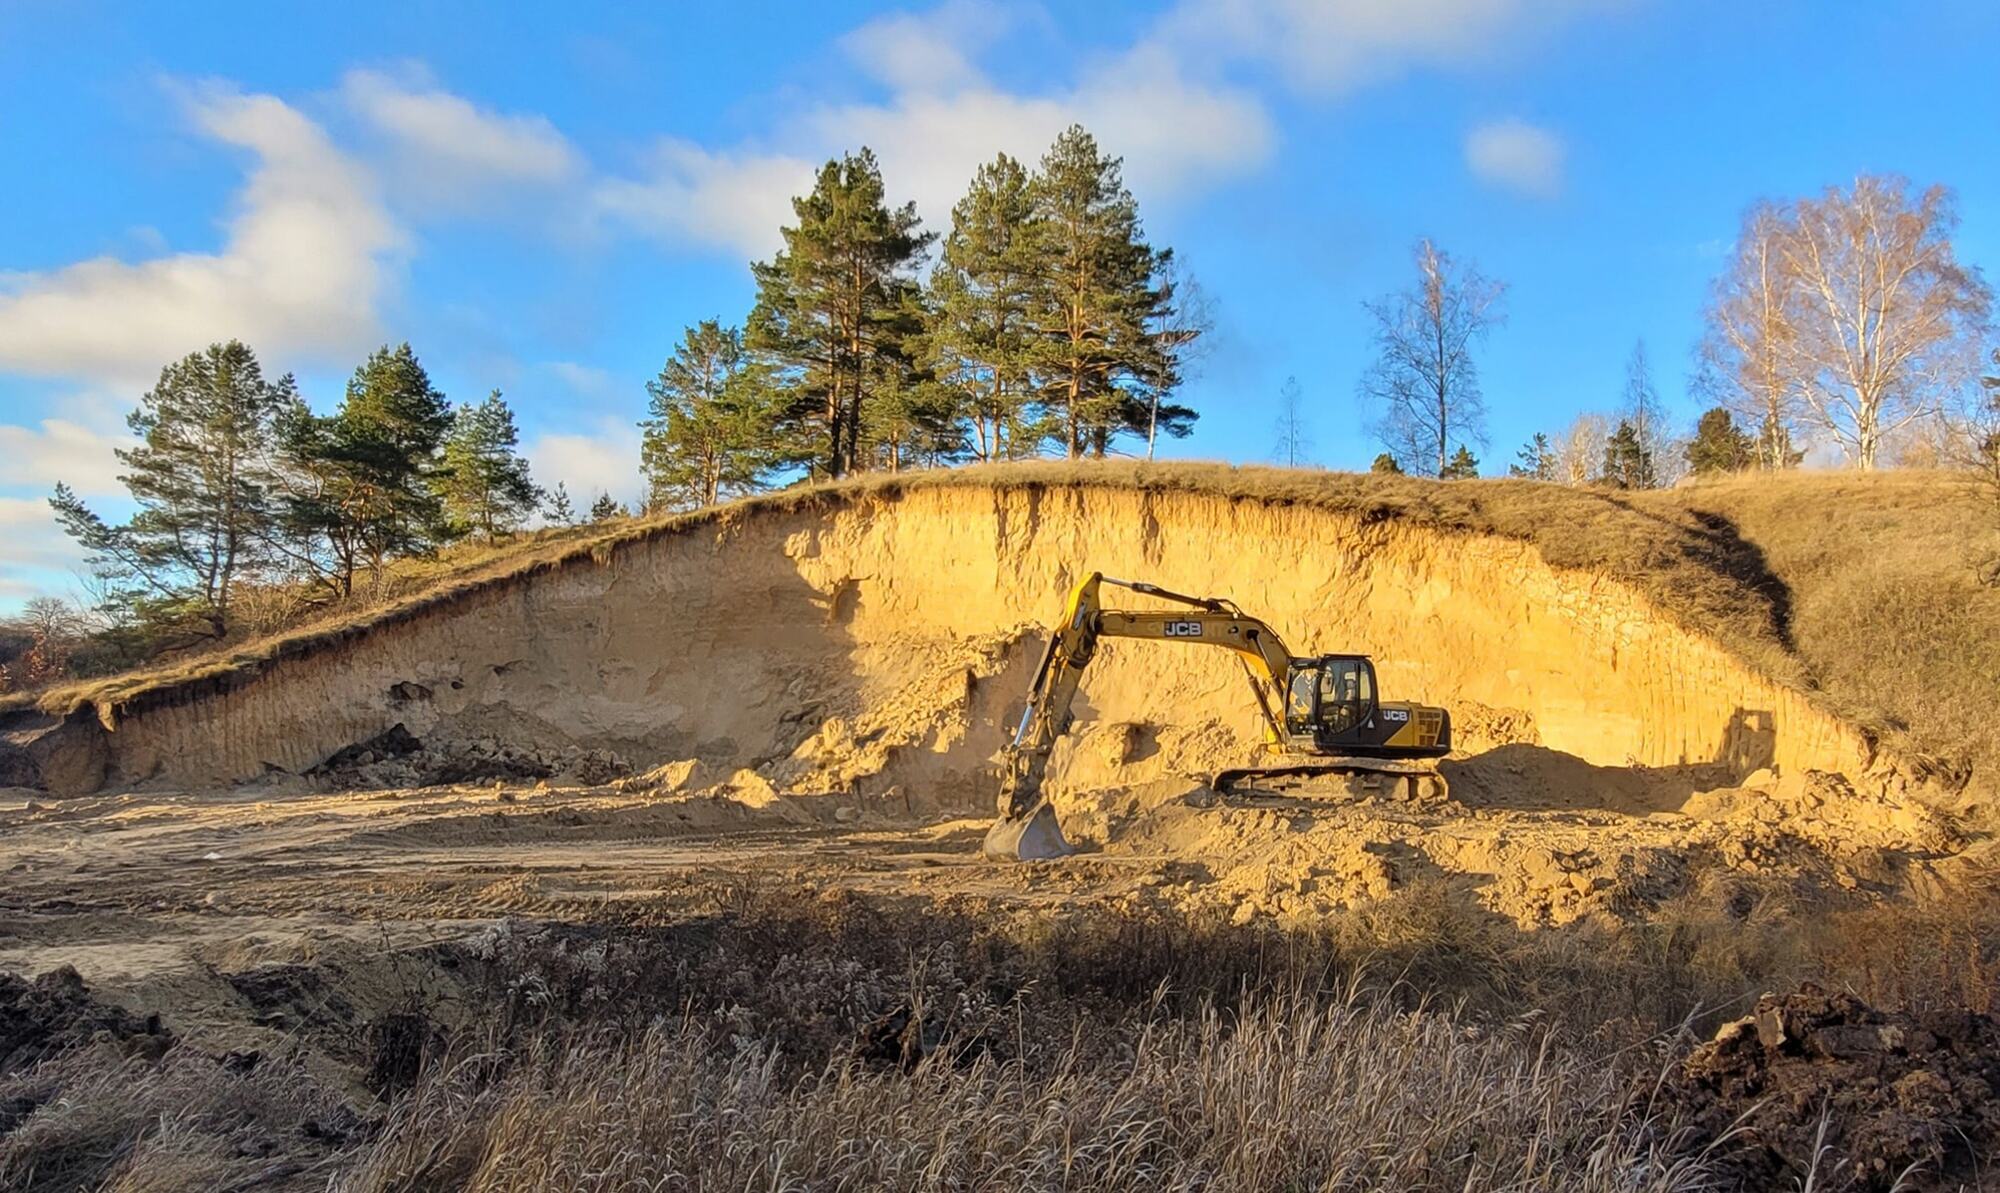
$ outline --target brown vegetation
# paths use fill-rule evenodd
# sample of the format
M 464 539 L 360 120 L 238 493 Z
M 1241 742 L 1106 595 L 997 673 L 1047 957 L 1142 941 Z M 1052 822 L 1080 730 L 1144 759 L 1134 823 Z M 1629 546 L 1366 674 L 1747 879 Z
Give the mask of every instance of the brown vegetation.
M 109 1038 L 0 1078 L 0 1186 L 25 1189 L 257 1187 L 372 1189 L 676 1188 L 965 1188 L 1002 1181 L 1029 1187 L 1266 1189 L 1275 1187 L 1680 1189 L 1738 1187 L 1743 1173 L 1822 1188 L 1887 1187 L 1840 1149 L 1763 1153 L 1714 1115 L 1710 1061 L 1682 1084 L 1679 1057 L 1763 986 L 1813 974 L 1916 1009 L 1990 1002 L 2000 922 L 1989 903 L 1834 918 L 1808 931 L 1772 890 L 1708 889 L 1666 920 L 1628 933 L 1514 931 L 1428 885 L 1308 929 L 1246 928 L 1151 913 L 993 914 L 993 908 L 711 888 L 706 912 L 607 908 L 593 925 L 524 925 L 382 958 L 382 965 L 454 975 L 459 993 L 356 1023 L 327 977 L 282 1052 L 212 1054 L 190 1039 L 160 1059 Z M 1921 1166 L 1907 1188 L 1940 1187 Z

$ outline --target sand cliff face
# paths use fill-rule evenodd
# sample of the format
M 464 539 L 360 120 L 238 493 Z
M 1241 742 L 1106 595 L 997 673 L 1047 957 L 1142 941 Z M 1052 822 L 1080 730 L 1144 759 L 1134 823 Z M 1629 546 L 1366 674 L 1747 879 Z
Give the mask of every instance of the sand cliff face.
M 1295 652 L 1360 651 L 1375 656 L 1386 695 L 1453 707 L 1465 748 L 1527 742 L 1597 766 L 1701 767 L 1741 777 L 1757 769 L 1838 771 L 1863 784 L 1879 763 L 1861 734 L 1659 614 L 1629 588 L 1593 575 L 1553 570 L 1526 544 L 1253 500 L 1105 488 L 959 486 L 826 499 L 817 509 L 764 510 L 660 533 L 511 582 L 497 583 L 416 617 L 270 664 L 257 674 L 81 713 L 42 749 L 42 773 L 51 789 L 84 790 L 153 780 L 189 788 L 305 770 L 398 724 L 428 743 L 490 739 L 615 751 L 637 769 L 677 759 L 762 771 L 780 786 L 928 784 L 983 806 L 980 773 L 1019 706 L 1037 627 L 1056 614 L 1066 589 L 1087 569 L 1232 600 L 1277 627 Z M 1079 727 L 1131 725 L 1113 761 L 1159 770 L 1253 741 L 1252 708 L 1241 670 L 1223 653 L 1112 642 L 1087 680 Z

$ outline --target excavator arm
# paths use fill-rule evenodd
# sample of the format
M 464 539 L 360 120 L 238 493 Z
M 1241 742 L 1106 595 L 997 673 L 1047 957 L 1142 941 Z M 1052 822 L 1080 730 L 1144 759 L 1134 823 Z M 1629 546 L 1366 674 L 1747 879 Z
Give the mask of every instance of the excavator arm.
M 1023 716 L 1004 754 L 998 819 L 983 846 L 988 856 L 1009 859 L 1044 859 L 1072 852 L 1041 789 L 1053 748 L 1069 727 L 1074 697 L 1102 637 L 1125 637 L 1221 647 L 1234 653 L 1244 665 L 1263 718 L 1266 747 L 1280 752 L 1285 738 L 1279 699 L 1292 658 L 1274 629 L 1225 600 L 1187 596 L 1144 583 L 1120 580 L 1092 572 L 1074 588 L 1034 675 Z M 1101 607 L 1101 587 L 1108 584 L 1183 606 L 1172 610 L 1107 611 Z

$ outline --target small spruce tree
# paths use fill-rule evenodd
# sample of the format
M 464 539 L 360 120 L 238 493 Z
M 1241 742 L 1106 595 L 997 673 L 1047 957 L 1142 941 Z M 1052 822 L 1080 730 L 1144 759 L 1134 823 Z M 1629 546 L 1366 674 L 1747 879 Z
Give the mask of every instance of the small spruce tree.
M 543 515 L 550 525 L 568 527 L 576 524 L 576 515 L 571 499 L 568 494 L 564 483 L 558 482 L 556 486 L 548 492 L 543 508 Z
M 1610 487 L 1622 489 L 1643 489 L 1656 487 L 1656 475 L 1650 453 L 1630 420 L 1621 419 L 1616 431 L 1606 442 L 1601 480 Z
M 1686 444 L 1685 455 L 1692 472 L 1697 475 L 1708 475 L 1740 471 L 1752 466 L 1757 460 L 1757 443 L 1751 435 L 1738 428 L 1730 411 L 1719 406 L 1706 411 L 1698 421 L 1695 436 Z
M 1478 461 L 1469 451 L 1465 445 L 1460 444 L 1455 453 L 1448 461 L 1444 469 L 1440 474 L 1440 479 L 1450 480 L 1467 479 L 1476 479 L 1478 475 Z

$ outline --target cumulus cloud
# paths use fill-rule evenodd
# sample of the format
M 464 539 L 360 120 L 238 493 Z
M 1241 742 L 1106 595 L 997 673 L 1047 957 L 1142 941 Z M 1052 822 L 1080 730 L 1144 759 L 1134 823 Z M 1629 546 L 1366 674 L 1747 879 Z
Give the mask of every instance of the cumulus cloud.
M 398 195 L 412 195 L 441 204 L 477 202 L 499 187 L 520 185 L 554 187 L 571 179 L 582 167 L 580 155 L 550 121 L 540 115 L 506 115 L 482 108 L 459 96 L 425 83 L 405 83 L 381 71 L 357 69 L 344 75 L 340 92 L 345 101 L 374 131 L 390 141 Z
M 753 256 L 765 256 L 777 245 L 779 226 L 792 222 L 791 197 L 810 188 L 815 164 L 805 158 L 753 151 L 713 153 L 681 138 L 662 138 L 654 144 L 636 178 L 607 178 L 598 184 L 593 197 L 597 211 L 670 245 L 729 248 Z
M 1465 159 L 1472 172 L 1483 181 L 1533 197 L 1549 199 L 1559 194 L 1563 184 L 1565 151 L 1562 141 L 1553 133 L 1516 118 L 1479 125 L 1468 133 L 1464 147 Z
M 984 76 L 967 48 L 995 41 L 1022 18 L 1021 10 L 979 0 L 951 0 L 929 11 L 896 13 L 873 19 L 839 39 L 841 47 L 856 64 L 878 80 L 901 92 L 947 92 L 984 83 Z
M 769 138 L 780 150 L 711 151 L 681 140 L 661 140 L 639 178 L 607 180 L 597 188 L 598 209 L 664 240 L 733 248 L 752 256 L 766 256 L 779 245 L 778 227 L 793 220 L 790 199 L 810 187 L 815 166 L 830 156 L 866 145 L 880 160 L 894 200 L 912 199 L 931 228 L 942 227 L 979 165 L 1001 151 L 1034 163 L 1067 125 L 1082 122 L 1110 152 L 1124 157 L 1126 182 L 1144 199 L 1159 200 L 1197 192 L 1265 162 L 1276 140 L 1268 115 L 1256 98 L 1241 90 L 1195 79 L 1161 46 L 1145 45 L 1089 63 L 1074 86 L 1036 94 L 1017 94 L 988 84 L 949 37 L 973 36 L 974 22 L 901 17 L 863 27 L 866 63 L 899 89 L 883 102 L 824 105 L 796 112 Z M 949 60 L 953 87 L 923 76 L 928 64 Z M 917 62 L 889 63 L 896 54 L 915 55 Z
M 639 473 L 640 432 L 631 422 L 606 417 L 595 421 L 589 430 L 541 434 L 529 440 L 524 447 L 535 483 L 550 491 L 559 483 L 564 485 L 579 513 L 599 494 L 606 492 L 627 505 L 635 504 L 641 495 Z
M 44 498 L 0 497 L 0 542 L 6 545 L 0 553 L 0 616 L 16 608 L 28 598 L 60 591 L 68 580 L 85 562 L 85 554 L 62 532 Z
M 1414 65 L 1452 65 L 1491 57 L 1584 11 L 1615 7 L 1624 0 L 1183 0 L 1164 18 L 1154 36 L 1193 61 L 1203 55 L 1274 63 L 1294 87 L 1315 93 L 1339 93 L 1388 77 Z
M 38 425 L 0 424 L 0 458 L 8 461 L 4 484 L 49 489 L 60 481 L 84 496 L 124 493 L 118 478 L 121 469 L 114 452 L 133 443 L 129 436 L 104 432 L 67 419 L 53 418 L 41 420 Z
M 338 357 L 377 338 L 376 305 L 388 282 L 389 259 L 401 244 L 398 230 L 380 205 L 369 173 L 333 146 L 320 126 L 277 98 L 208 86 L 178 94 L 197 128 L 220 142 L 252 152 L 259 159 L 238 199 L 220 252 L 172 254 L 134 263 L 104 257 L 45 272 L 11 275 L 0 288 L 0 370 L 112 381 L 124 385 L 148 380 L 161 364 L 219 339 L 241 338 L 277 359 Z

